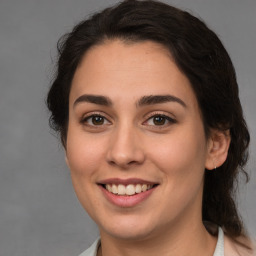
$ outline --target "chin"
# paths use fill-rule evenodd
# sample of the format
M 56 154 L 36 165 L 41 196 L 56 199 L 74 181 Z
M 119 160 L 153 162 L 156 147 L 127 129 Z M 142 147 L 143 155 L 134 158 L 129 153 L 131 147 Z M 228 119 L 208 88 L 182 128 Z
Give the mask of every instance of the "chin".
M 139 241 L 137 240 L 142 240 L 146 239 L 146 238 L 151 236 L 152 231 L 150 232 L 149 230 L 145 229 L 141 229 L 137 230 L 129 228 L 125 229 L 121 228 L 114 230 L 113 229 L 109 230 L 102 231 L 108 233 L 108 235 L 117 238 L 115 239 L 128 240 L 134 240 Z
M 145 239 L 153 234 L 155 229 L 151 222 L 145 220 L 145 224 L 144 222 L 143 224 L 139 217 L 134 220 L 130 220 L 125 218 L 123 221 L 117 221 L 114 217 L 110 223 L 109 221 L 109 225 L 104 224 L 100 226 L 100 231 L 101 235 L 105 233 L 106 233 L 110 236 L 114 237 L 118 239 L 131 240 L 141 240 Z

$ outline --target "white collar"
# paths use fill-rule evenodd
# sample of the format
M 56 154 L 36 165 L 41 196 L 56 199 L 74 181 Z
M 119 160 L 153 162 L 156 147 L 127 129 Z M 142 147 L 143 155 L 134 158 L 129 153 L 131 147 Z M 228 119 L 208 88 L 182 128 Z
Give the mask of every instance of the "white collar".
M 224 234 L 222 229 L 221 228 L 220 226 L 218 229 L 218 238 L 217 243 L 213 256 L 224 256 Z
M 223 231 L 219 226 L 218 231 L 218 239 L 217 243 L 213 256 L 224 256 L 224 235 Z M 96 238 L 98 239 L 85 251 L 81 254 L 78 256 L 96 256 L 97 254 L 98 249 L 100 245 L 100 238 Z

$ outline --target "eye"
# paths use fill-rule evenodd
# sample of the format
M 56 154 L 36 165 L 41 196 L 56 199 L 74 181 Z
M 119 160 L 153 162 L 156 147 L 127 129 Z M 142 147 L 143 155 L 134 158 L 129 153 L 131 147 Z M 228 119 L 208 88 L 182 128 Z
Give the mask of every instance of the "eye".
M 154 115 L 148 119 L 147 118 L 146 124 L 152 126 L 165 126 L 170 124 L 171 123 L 177 123 L 175 122 L 177 121 L 172 118 L 168 116 L 161 114 L 156 114 Z
M 98 114 L 94 114 L 89 116 L 88 116 L 84 118 L 83 118 L 81 122 L 86 125 L 91 126 L 98 126 L 107 125 L 111 123 L 103 116 Z

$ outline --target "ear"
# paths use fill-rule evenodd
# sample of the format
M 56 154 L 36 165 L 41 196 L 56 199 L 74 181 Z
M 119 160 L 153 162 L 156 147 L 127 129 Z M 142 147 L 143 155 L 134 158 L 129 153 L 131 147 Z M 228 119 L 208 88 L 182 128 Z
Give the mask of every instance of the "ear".
M 65 157 L 65 161 L 68 167 L 69 168 L 70 168 L 69 163 L 69 161 L 66 154 Z
M 206 169 L 211 170 L 221 166 L 221 165 L 226 161 L 230 144 L 231 139 L 229 130 L 224 131 L 216 130 L 212 130 L 210 136 L 208 140 L 208 149 L 206 161 L 205 166 Z

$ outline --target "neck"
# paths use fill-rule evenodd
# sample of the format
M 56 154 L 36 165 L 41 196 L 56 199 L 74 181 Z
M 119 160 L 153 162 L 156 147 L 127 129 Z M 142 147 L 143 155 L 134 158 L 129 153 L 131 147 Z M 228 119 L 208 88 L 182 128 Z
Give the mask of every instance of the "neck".
M 170 229 L 160 230 L 153 235 L 149 236 L 145 239 L 123 239 L 117 238 L 101 233 L 101 247 L 98 253 L 98 256 L 141 256 L 145 255 L 150 256 L 156 255 L 167 256 L 175 255 L 176 256 L 183 256 L 185 255 L 196 256 L 200 255 L 211 256 L 213 255 L 217 240 L 217 238 L 210 235 L 205 228 L 202 222 L 194 225 L 191 221 L 187 227 L 183 222 L 182 227 L 179 225 L 175 225 Z

